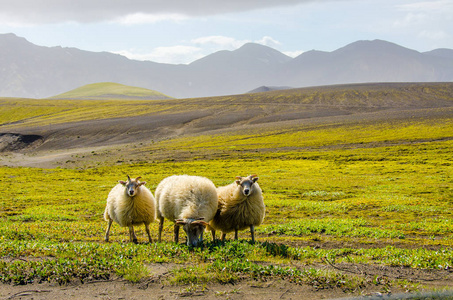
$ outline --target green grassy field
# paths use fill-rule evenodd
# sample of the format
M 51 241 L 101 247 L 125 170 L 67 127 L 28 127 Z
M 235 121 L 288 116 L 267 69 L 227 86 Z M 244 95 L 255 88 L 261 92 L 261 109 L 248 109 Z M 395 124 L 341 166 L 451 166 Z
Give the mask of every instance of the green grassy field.
M 122 277 L 136 283 L 153 276 L 153 264 L 165 262 L 174 266 L 163 281 L 164 285 L 223 283 L 238 283 L 246 279 L 264 280 L 278 278 L 320 289 L 339 288 L 348 293 L 359 294 L 368 290 L 386 291 L 449 290 L 453 285 L 431 286 L 414 277 L 378 276 L 370 272 L 354 273 L 341 270 L 344 266 L 407 268 L 414 272 L 428 270 L 439 272 L 451 269 L 453 265 L 453 116 L 360 122 L 352 123 L 273 128 L 207 135 L 185 136 L 142 144 L 140 151 L 147 154 L 148 159 L 133 164 L 119 163 L 87 168 L 55 168 L 51 169 L 0 167 L 0 182 L 3 191 L 0 195 L 0 282 L 22 284 L 51 281 L 63 284 L 76 279 L 84 281 Z M 234 242 L 229 235 L 225 243 L 211 240 L 210 234 L 205 234 L 205 246 L 197 250 L 172 243 L 173 226 L 167 222 L 164 231 L 164 243 L 147 244 L 143 227 L 138 228 L 139 246 L 128 243 L 127 229 L 113 224 L 110 243 L 103 242 L 106 225 L 103 216 L 107 194 L 118 180 L 141 175 L 153 192 L 160 180 L 174 174 L 205 175 L 217 185 L 229 184 L 238 175 L 258 174 L 265 198 L 266 216 L 264 223 L 257 228 L 257 243 L 251 245 L 249 231 L 240 232 L 240 241 Z M 36 115 L 56 114 L 67 121 L 86 110 L 84 117 L 116 111 L 110 102 L 73 102 L 59 101 L 54 107 L 42 106 L 36 101 Z M 29 121 L 17 100 L 17 115 L 0 115 L 3 124 L 21 120 Z M 153 239 L 157 239 L 158 221 L 151 225 Z M 337 266 L 328 270 L 322 266 Z
M 61 94 L 49 98 L 52 99 L 77 99 L 75 100 L 86 99 L 98 100 L 107 99 L 167 99 L 171 98 L 157 91 L 142 88 L 129 86 L 110 82 L 89 84 Z

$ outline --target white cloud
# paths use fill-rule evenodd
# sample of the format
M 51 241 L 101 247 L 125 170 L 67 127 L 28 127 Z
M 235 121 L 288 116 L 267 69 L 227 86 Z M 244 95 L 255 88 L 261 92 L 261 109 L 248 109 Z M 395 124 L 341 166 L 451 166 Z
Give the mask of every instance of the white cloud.
M 191 46 L 177 45 L 178 46 L 164 47 L 158 47 L 149 52 L 145 53 L 142 51 L 134 49 L 124 50 L 113 52 L 119 54 L 125 56 L 130 59 L 137 60 L 147 60 L 161 63 L 176 64 L 186 64 L 203 57 L 204 56 L 203 52 L 201 48 Z
M 276 40 L 269 36 L 265 36 L 258 40 L 253 41 L 249 40 L 239 40 L 232 37 L 222 36 L 205 36 L 207 37 L 202 37 L 190 40 L 192 44 L 201 45 L 207 46 L 206 45 L 216 46 L 221 49 L 225 49 L 234 50 L 239 48 L 245 44 L 252 42 L 260 44 L 274 48 L 279 46 L 282 44 Z
M 290 57 L 294 58 L 300 55 L 306 51 L 298 50 L 300 51 L 289 51 L 281 52 L 284 54 Z
M 444 12 L 447 10 L 451 10 L 453 7 L 453 2 L 450 0 L 439 0 L 435 1 L 428 1 L 411 3 L 407 4 L 397 5 L 396 7 L 400 10 L 414 12 L 412 11 L 425 12 Z
M 441 22 L 453 19 L 453 1 L 449 0 L 440 0 L 436 1 L 432 1 L 418 2 L 394 6 L 398 10 L 406 14 L 400 19 L 393 22 L 394 27 L 402 27 L 423 26 L 428 27 L 435 26 Z
M 205 36 L 207 37 L 202 37 L 194 39 L 191 40 L 191 43 L 198 45 L 202 45 L 207 46 L 211 45 L 212 48 L 212 46 L 223 49 L 236 49 L 240 47 L 246 43 L 251 42 L 248 40 L 238 40 L 234 38 L 230 37 L 222 36 Z
M 118 22 L 121 24 L 127 25 L 146 24 L 155 23 L 164 21 L 168 21 L 179 22 L 187 19 L 187 17 L 183 15 L 179 14 L 157 14 L 137 13 L 129 14 L 118 18 L 113 22 Z
M 260 44 L 261 44 L 266 46 L 274 48 L 281 45 L 281 43 L 273 38 L 268 36 L 265 36 L 261 39 L 254 42 Z
M 427 15 L 424 13 L 416 13 L 408 12 L 402 19 L 396 20 L 393 22 L 393 26 L 396 27 L 409 27 L 424 23 L 427 19 Z
M 441 40 L 449 38 L 449 36 L 446 32 L 442 31 L 438 31 L 422 30 L 418 35 L 418 37 L 423 38 L 425 38 L 433 40 Z
M 0 2 L 0 10 L 4 16 L 9 16 L 8 20 L 0 19 L 0 23 L 5 24 L 6 21 L 15 20 L 16 23 L 31 24 L 46 24 L 71 22 L 84 23 L 95 23 L 127 19 L 131 16 L 146 15 L 149 21 L 149 15 L 174 15 L 195 16 L 193 17 L 218 15 L 228 13 L 256 10 L 266 8 L 288 6 L 302 3 L 316 1 L 314 0 L 227 0 L 174 0 L 170 1 L 154 0 L 149 0 L 145 1 L 141 0 L 76 0 L 19 0 L 9 1 L 5 0 Z
M 453 0 L 436 0 L 434 1 L 414 1 L 400 5 L 395 5 L 396 11 L 399 15 L 399 19 L 392 21 L 392 30 L 402 36 L 411 37 L 420 43 L 425 44 L 421 48 L 427 50 L 440 47 L 450 47 L 451 43 L 451 37 L 453 33 L 451 23 L 453 19 Z
M 192 62 L 205 56 L 221 50 L 235 50 L 247 43 L 252 42 L 248 40 L 238 40 L 234 38 L 225 36 L 207 36 L 190 40 L 188 45 L 179 45 L 164 47 L 157 47 L 148 52 L 137 49 L 132 49 L 117 51 L 113 52 L 122 55 L 134 60 L 146 60 L 164 63 L 177 64 L 187 64 Z M 262 39 L 253 42 L 268 46 L 274 47 L 282 44 L 280 42 L 268 36 L 264 36 Z M 300 51 L 292 53 L 295 56 L 303 52 Z

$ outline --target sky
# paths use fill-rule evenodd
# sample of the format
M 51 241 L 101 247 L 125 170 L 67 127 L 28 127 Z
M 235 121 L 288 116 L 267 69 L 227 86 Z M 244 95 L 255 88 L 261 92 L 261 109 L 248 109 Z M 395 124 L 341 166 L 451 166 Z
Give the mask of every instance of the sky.
M 263 44 L 293 57 L 310 50 L 333 51 L 356 41 L 380 39 L 422 52 L 440 48 L 453 48 L 453 0 L 243 0 L 13 0 L 0 0 L 0 34 L 13 33 L 37 45 L 51 47 L 57 46 L 78 48 L 82 50 L 100 52 L 105 51 L 120 54 L 132 59 L 174 64 L 187 64 L 219 50 L 234 50 L 249 42 Z

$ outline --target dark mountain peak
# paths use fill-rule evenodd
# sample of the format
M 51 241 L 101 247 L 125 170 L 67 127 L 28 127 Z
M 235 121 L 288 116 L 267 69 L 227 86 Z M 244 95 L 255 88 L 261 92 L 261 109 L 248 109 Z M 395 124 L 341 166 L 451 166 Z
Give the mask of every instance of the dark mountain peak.
M 246 43 L 241 47 L 233 51 L 223 50 L 216 52 L 198 60 L 190 64 L 190 65 L 194 66 L 204 64 L 211 64 L 215 63 L 226 64 L 230 65 L 231 63 L 236 62 L 242 65 L 246 62 L 254 61 L 263 64 L 268 65 L 281 64 L 291 60 L 292 58 L 272 48 L 260 44 L 252 43 Z
M 0 34 L 0 40 L 7 40 L 11 41 L 16 40 L 26 40 L 25 38 L 17 36 L 16 34 L 12 33 L 6 33 L 4 34 Z
M 247 53 L 256 52 L 278 52 L 278 51 L 272 48 L 261 44 L 253 43 L 249 42 L 251 43 L 245 43 L 244 45 L 237 49 L 232 52 L 236 52 L 239 53 L 243 52 Z
M 304 52 L 295 58 L 293 59 L 298 60 L 303 59 L 307 57 L 316 57 L 323 56 L 330 53 L 330 52 L 321 51 L 317 50 L 309 50 Z
M 292 89 L 291 87 L 285 86 L 261 86 L 248 92 L 246 93 L 255 93 L 266 92 L 280 90 Z
M 431 51 L 425 52 L 422 54 L 443 58 L 453 59 L 453 51 L 452 49 L 442 48 L 438 48 L 440 49 L 435 49 Z
M 246 43 L 241 47 L 234 51 L 233 52 L 240 55 L 247 56 L 259 59 L 269 59 L 277 61 L 279 63 L 283 63 L 288 61 L 292 59 L 292 58 L 270 47 L 261 44 L 253 43 Z
M 12 33 L 7 33 L 5 34 L 0 34 L 0 45 L 4 46 L 8 45 L 9 46 L 17 46 L 21 45 L 22 46 L 29 46 L 33 45 L 33 44 L 29 42 L 29 41 L 22 37 L 20 37 Z
M 394 43 L 382 40 L 377 39 L 373 40 L 362 40 L 351 43 L 339 49 L 332 52 L 332 53 L 337 54 L 352 52 L 359 53 L 401 53 L 405 52 L 420 53 L 418 52 L 401 46 Z

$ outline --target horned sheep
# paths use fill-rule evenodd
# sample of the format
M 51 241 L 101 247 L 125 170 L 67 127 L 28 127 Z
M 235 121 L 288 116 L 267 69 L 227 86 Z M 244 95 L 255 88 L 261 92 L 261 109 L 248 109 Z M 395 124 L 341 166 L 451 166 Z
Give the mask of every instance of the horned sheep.
M 265 207 L 263 199 L 262 191 L 258 183 L 258 179 L 257 175 L 251 175 L 247 177 L 236 177 L 236 181 L 226 186 L 217 187 L 218 201 L 218 210 L 212 221 L 209 224 L 211 228 L 211 233 L 215 241 L 215 230 L 222 230 L 222 240 L 225 240 L 226 234 L 233 231 L 235 232 L 235 239 L 238 240 L 238 231 L 250 228 L 252 242 L 255 242 L 254 232 L 254 228 L 262 223 L 265 215 Z
M 114 221 L 122 227 L 129 227 L 130 242 L 137 243 L 137 238 L 134 231 L 134 225 L 144 224 L 147 235 L 150 243 L 152 242 L 149 226 L 155 219 L 155 209 L 156 205 L 154 196 L 148 188 L 144 186 L 146 182 L 139 182 L 140 176 L 133 180 L 128 176 L 128 180 L 124 181 L 120 180 L 118 184 L 114 187 L 112 189 L 108 195 L 107 202 L 104 214 L 104 218 L 108 223 L 108 225 L 105 236 L 105 241 L 109 242 L 110 229 L 113 222 Z
M 216 188 L 213 182 L 207 178 L 199 176 L 181 175 L 173 175 L 162 180 L 157 187 L 155 191 L 157 206 L 157 217 L 160 221 L 158 240 L 160 242 L 165 218 L 175 223 L 174 226 L 174 241 L 177 243 L 179 239 L 179 227 L 182 226 L 187 235 L 187 246 L 197 246 L 203 242 L 203 232 L 211 219 L 214 217 L 218 207 Z

